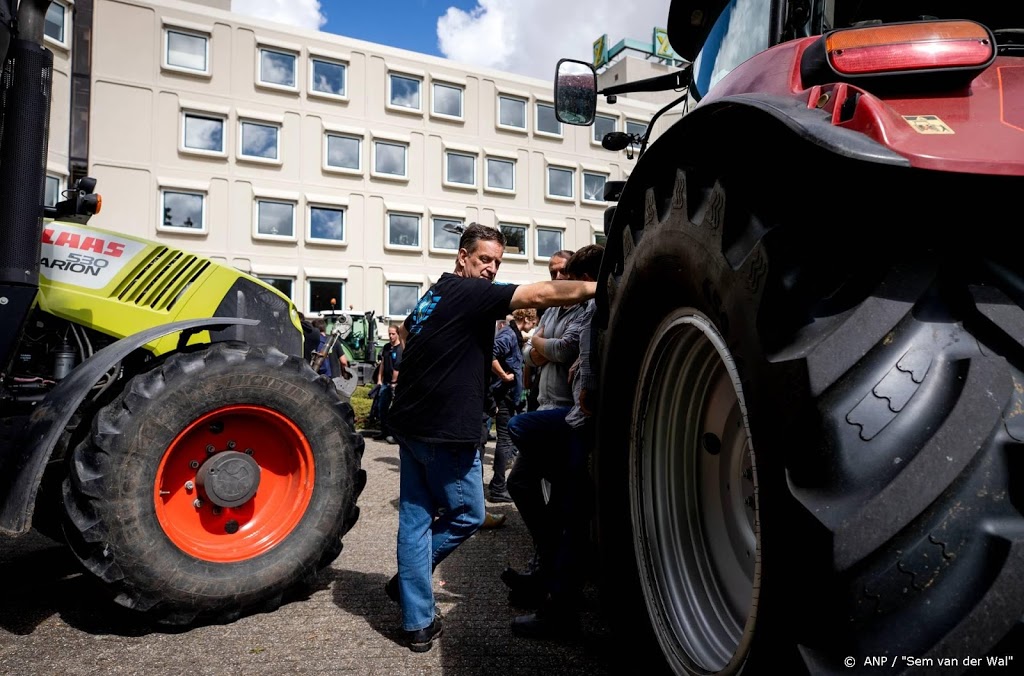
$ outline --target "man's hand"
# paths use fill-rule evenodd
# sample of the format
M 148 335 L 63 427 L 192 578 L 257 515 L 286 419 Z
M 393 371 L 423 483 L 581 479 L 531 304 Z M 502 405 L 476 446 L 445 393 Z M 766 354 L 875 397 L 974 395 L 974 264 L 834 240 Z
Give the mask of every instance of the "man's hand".
M 592 416 L 593 413 L 587 401 L 588 397 L 587 389 L 583 388 L 580 392 L 579 401 L 579 406 L 581 411 L 587 416 Z
M 514 382 L 515 378 L 515 374 L 510 372 L 508 373 L 503 374 L 502 379 L 505 382 Z

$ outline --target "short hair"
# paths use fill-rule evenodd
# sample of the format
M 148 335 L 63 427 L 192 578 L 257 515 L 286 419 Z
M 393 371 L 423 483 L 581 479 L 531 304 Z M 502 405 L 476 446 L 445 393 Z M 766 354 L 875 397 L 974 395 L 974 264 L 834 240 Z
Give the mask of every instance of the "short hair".
M 512 316 L 515 320 L 520 322 L 527 321 L 537 321 L 537 313 L 535 308 L 519 308 L 513 311 Z
M 322 332 L 326 332 L 326 322 L 323 318 L 317 317 L 311 320 L 310 322 L 312 326 Z
M 581 279 L 586 275 L 595 280 L 597 280 L 599 273 L 604 251 L 604 246 L 597 244 L 591 244 L 583 247 L 577 251 L 567 262 L 563 273 L 572 278 Z
M 549 258 L 562 258 L 568 260 L 576 253 L 572 250 L 564 249 L 555 252 L 550 255 Z
M 460 237 L 459 248 L 471 253 L 475 249 L 477 242 L 484 241 L 493 241 L 497 242 L 504 248 L 506 245 L 506 239 L 504 234 L 501 230 L 482 225 L 478 223 L 474 222 L 468 225 Z

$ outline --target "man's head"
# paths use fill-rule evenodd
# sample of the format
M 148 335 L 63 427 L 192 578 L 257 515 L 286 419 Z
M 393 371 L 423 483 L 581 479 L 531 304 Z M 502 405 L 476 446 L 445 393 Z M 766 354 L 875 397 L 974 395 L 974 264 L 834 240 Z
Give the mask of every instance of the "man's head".
M 555 252 L 550 256 L 548 266 L 549 274 L 551 280 L 562 279 L 566 279 L 564 271 L 567 262 L 575 252 L 566 249 Z
M 475 223 L 471 223 L 465 230 L 461 237 L 457 256 L 455 274 L 464 277 L 494 280 L 500 267 L 505 245 L 505 236 L 500 230 Z
M 529 332 L 538 322 L 537 311 L 533 308 L 520 308 L 513 311 L 512 316 L 521 332 Z
M 311 320 L 310 322 L 312 326 L 322 333 L 326 333 L 326 322 L 323 318 L 317 317 Z
M 398 344 L 399 338 L 398 328 L 391 324 L 388 328 L 388 334 L 389 342 L 393 345 Z
M 563 271 L 566 277 L 570 279 L 586 281 L 597 281 L 604 250 L 604 246 L 597 244 L 592 244 L 583 247 L 577 251 L 568 260 Z

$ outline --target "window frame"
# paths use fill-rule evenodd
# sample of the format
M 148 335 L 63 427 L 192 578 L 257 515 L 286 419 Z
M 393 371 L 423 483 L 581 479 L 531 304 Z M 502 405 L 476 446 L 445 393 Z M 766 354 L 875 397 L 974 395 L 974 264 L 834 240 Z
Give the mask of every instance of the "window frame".
M 314 53 L 309 55 L 308 62 L 309 77 L 308 80 L 308 95 L 316 97 L 320 97 L 337 101 L 348 101 L 349 67 L 349 62 L 327 57 Z M 343 77 L 344 81 L 344 93 L 340 94 L 336 94 L 331 92 L 324 92 L 314 88 L 314 83 L 315 73 L 314 62 L 319 62 L 330 65 L 339 66 L 343 69 L 344 73 Z
M 555 232 L 559 233 L 559 245 L 552 253 L 565 249 L 565 226 L 546 225 L 538 224 L 534 229 L 534 252 L 535 250 L 534 260 L 546 262 L 550 260 L 550 255 L 546 256 L 540 254 L 540 236 L 542 232 Z
M 173 25 L 165 25 L 163 29 L 163 56 L 161 65 L 162 69 L 192 76 L 208 78 L 212 76 L 211 59 L 211 38 L 210 34 L 194 29 L 189 29 Z M 170 33 L 175 33 L 190 37 L 200 38 L 204 41 L 205 49 L 204 59 L 205 63 L 205 69 L 201 70 L 173 64 L 169 62 L 170 38 Z
M 424 213 L 401 208 L 385 208 L 385 229 L 383 241 L 383 245 L 385 249 L 394 251 L 423 252 L 423 227 Z M 402 216 L 415 218 L 417 226 L 417 243 L 413 245 L 392 244 L 390 235 L 392 226 L 391 219 L 392 216 Z
M 515 194 L 517 186 L 517 158 L 500 155 L 486 155 L 483 169 L 484 173 L 484 191 L 506 194 Z M 512 168 L 512 188 L 507 188 L 491 185 L 489 179 L 489 164 L 491 161 L 502 162 L 511 164 Z
M 57 202 L 61 201 L 63 191 L 65 190 L 64 186 L 65 178 L 58 174 L 49 172 L 45 174 L 44 185 L 44 206 L 53 207 Z M 57 184 L 56 197 L 54 204 L 47 204 L 46 199 L 47 187 L 51 179 L 55 180 Z
M 181 152 L 209 157 L 219 157 L 226 158 L 228 154 L 228 140 L 227 136 L 228 128 L 228 115 L 195 109 L 182 109 L 181 114 L 179 150 Z M 186 125 L 188 117 L 218 121 L 221 125 L 221 150 L 216 150 L 190 147 L 186 145 Z
M 444 148 L 442 182 L 444 186 L 465 190 L 475 190 L 479 187 L 478 164 L 479 154 L 453 148 Z M 473 159 L 473 184 L 451 181 L 449 173 L 451 155 L 455 155 L 461 157 Z
M 409 181 L 409 163 L 410 143 L 384 137 L 373 138 L 371 176 L 387 180 L 398 181 Z M 399 175 L 379 171 L 377 168 L 378 146 L 381 144 L 404 148 L 404 153 L 403 174 Z
M 44 43 L 48 43 L 56 46 L 64 50 L 69 50 L 71 46 L 71 42 L 70 35 L 73 31 L 71 26 L 72 16 L 71 8 L 69 3 L 62 0 L 52 0 L 43 18 L 44 27 Z M 50 7 L 56 4 L 62 8 L 62 36 L 60 40 L 45 33 L 45 16 L 49 13 Z
M 323 283 L 338 283 L 340 291 L 337 295 L 337 305 L 334 307 L 339 310 L 346 307 L 345 301 L 345 297 L 347 290 L 347 278 L 335 278 L 319 276 L 308 276 L 305 280 L 305 314 L 310 315 L 321 312 L 328 311 L 330 309 L 320 310 L 314 310 L 312 306 L 312 295 L 311 284 L 316 282 Z
M 389 69 L 387 72 L 386 95 L 385 104 L 386 109 L 407 114 L 422 115 L 424 111 L 424 87 L 425 77 L 399 70 L 393 70 Z M 394 77 L 417 82 L 419 87 L 419 92 L 418 107 L 414 108 L 393 103 L 392 96 L 393 93 L 392 88 Z
M 568 165 L 550 164 L 546 165 L 545 182 L 545 199 L 567 202 L 576 202 L 576 197 L 575 192 L 576 168 Z M 552 194 L 551 189 L 551 183 L 550 179 L 552 170 L 565 171 L 571 173 L 571 180 L 569 181 L 570 189 L 573 194 L 568 196 Z
M 505 258 L 517 260 L 528 260 L 530 256 L 530 240 L 531 228 L 529 223 L 512 220 L 499 220 L 497 226 L 500 231 L 502 227 L 515 228 L 519 228 L 524 230 L 524 236 L 525 250 L 521 253 L 511 253 L 506 249 L 504 256 Z
M 562 122 L 557 120 L 555 116 L 555 108 L 552 102 L 537 100 L 534 106 L 534 118 L 535 122 L 534 127 L 534 135 L 555 139 L 564 139 L 564 126 Z M 558 132 L 550 132 L 539 128 L 540 118 L 539 109 L 542 106 L 552 109 L 552 114 L 558 127 Z
M 254 197 L 253 204 L 253 215 L 252 238 L 260 240 L 284 242 L 297 242 L 298 218 L 298 201 L 293 199 L 289 199 L 278 197 L 265 196 L 258 194 Z M 284 204 L 291 207 L 292 221 L 291 235 L 277 235 L 262 233 L 259 232 L 260 203 L 277 204 Z
M 250 117 L 239 117 L 238 122 L 238 130 L 237 159 L 241 161 L 280 165 L 282 163 L 281 154 L 281 136 L 283 129 L 283 125 L 279 123 Z M 275 142 L 275 158 L 269 158 L 260 156 L 244 154 L 244 137 L 243 128 L 247 124 L 276 129 Z
M 430 234 L 428 250 L 432 253 L 439 253 L 449 255 L 453 253 L 457 253 L 459 248 L 457 241 L 454 248 L 447 248 L 435 246 L 434 236 L 437 231 L 437 220 L 443 221 L 458 222 L 465 227 L 466 219 L 464 216 L 458 216 L 442 213 L 431 213 L 430 218 Z
M 586 177 L 587 175 L 604 177 L 606 185 L 610 178 L 610 173 L 595 170 L 581 169 L 580 199 L 581 203 L 596 205 L 605 205 L 606 201 L 602 199 L 588 199 L 586 196 Z M 602 187 L 602 198 L 604 189 Z
M 257 59 L 256 86 L 291 92 L 298 92 L 300 79 L 298 70 L 299 58 L 299 54 L 289 49 L 268 44 L 259 44 L 256 51 Z M 267 52 L 284 56 L 288 56 L 292 58 L 293 66 L 293 84 L 289 85 L 267 81 L 263 79 L 263 52 Z
M 209 234 L 208 217 L 208 207 L 209 195 L 207 190 L 196 188 L 176 186 L 172 184 L 159 186 L 158 197 L 157 232 L 172 233 L 183 235 L 204 236 Z M 167 192 L 200 197 L 202 201 L 201 212 L 202 225 L 199 229 L 164 224 L 164 217 Z
M 341 131 L 328 128 L 324 131 L 323 154 L 322 169 L 329 172 L 361 175 L 363 171 L 362 159 L 365 136 L 352 132 Z M 329 164 L 329 149 L 331 137 L 355 140 L 358 144 L 358 167 L 354 168 L 340 166 Z
M 591 145 L 600 147 L 602 145 L 603 135 L 598 139 L 598 119 L 611 120 L 613 123 L 612 131 L 618 131 L 620 119 L 619 116 L 606 113 L 597 113 L 591 126 L 590 143 Z
M 517 133 L 525 134 L 529 133 L 529 114 L 530 102 L 528 97 L 498 92 L 497 96 L 496 107 L 496 118 L 495 120 L 496 128 Z M 520 102 L 523 106 L 523 126 L 521 127 L 502 123 L 501 118 L 501 99 L 506 99 Z
M 465 120 L 465 101 L 466 87 L 463 85 L 444 80 L 436 80 L 431 82 L 431 98 L 430 115 L 433 117 L 461 122 Z M 438 111 L 435 109 L 436 96 L 436 92 L 435 88 L 440 86 L 448 89 L 457 90 L 459 93 L 459 115 L 454 115 Z
M 281 275 L 271 275 L 255 274 L 254 276 L 259 280 L 273 287 L 278 291 L 287 296 L 294 304 L 295 296 L 295 288 L 297 280 L 296 277 Z M 286 281 L 289 283 L 290 291 L 286 294 L 273 284 L 274 281 Z
M 423 294 L 423 283 L 396 280 L 390 281 L 385 280 L 384 291 L 384 315 L 392 319 L 404 319 L 409 313 L 404 314 L 392 313 L 390 289 L 394 286 L 417 288 L 415 296 L 416 300 L 413 304 L 413 309 Z
M 347 235 L 348 233 L 348 206 L 343 204 L 333 203 L 329 203 L 319 200 L 307 199 L 306 208 L 306 217 L 305 239 L 306 243 L 326 246 L 339 247 L 344 247 L 348 245 Z M 341 213 L 342 217 L 342 234 L 341 239 L 337 240 L 320 238 L 313 235 L 313 213 L 314 209 L 337 211 Z

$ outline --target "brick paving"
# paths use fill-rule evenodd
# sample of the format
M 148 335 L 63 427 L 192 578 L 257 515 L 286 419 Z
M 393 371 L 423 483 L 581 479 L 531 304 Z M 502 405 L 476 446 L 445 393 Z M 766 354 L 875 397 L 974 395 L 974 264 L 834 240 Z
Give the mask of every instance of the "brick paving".
M 532 553 L 529 537 L 513 505 L 487 505 L 490 512 L 508 514 L 504 528 L 481 531 L 437 568 L 434 588 L 445 617 L 445 633 L 430 652 L 415 655 L 399 642 L 400 611 L 384 594 L 383 585 L 396 570 L 395 543 L 397 529 L 398 447 L 367 439 L 363 465 L 368 473 L 367 487 L 360 500 L 361 519 L 345 539 L 345 550 L 304 597 L 292 599 L 276 611 L 241 618 L 230 624 L 172 632 L 146 626 L 128 612 L 107 602 L 90 577 L 82 576 L 67 550 L 34 533 L 12 541 L 0 540 L 0 674 L 14 676 L 49 675 L 276 674 L 346 674 L 396 676 L 427 674 L 460 675 L 609 674 L 611 642 L 598 616 L 593 591 L 588 589 L 583 636 L 558 643 L 512 637 L 508 622 L 523 611 L 509 606 L 506 591 L 498 577 L 505 565 L 522 566 Z M 489 479 L 492 443 L 485 459 L 485 474 Z

